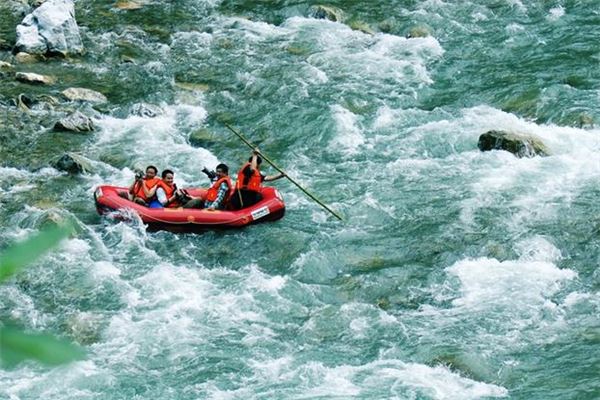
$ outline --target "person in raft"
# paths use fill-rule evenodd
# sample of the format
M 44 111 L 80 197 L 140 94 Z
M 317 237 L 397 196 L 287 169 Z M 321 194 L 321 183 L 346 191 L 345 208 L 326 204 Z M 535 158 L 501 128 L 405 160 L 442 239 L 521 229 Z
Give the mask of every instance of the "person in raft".
M 260 168 L 262 161 L 259 150 L 255 149 L 252 154 L 247 163 L 242 166 L 238 173 L 235 189 L 231 199 L 231 205 L 233 209 L 239 209 L 251 206 L 259 202 L 261 199 L 260 191 L 262 186 L 262 182 L 267 182 L 276 180 L 285 177 L 283 173 L 276 175 L 267 176 L 261 173 Z
M 183 189 L 178 189 L 176 184 L 174 182 L 174 172 L 166 168 L 162 173 L 162 180 L 158 182 L 155 188 L 155 192 L 156 198 L 149 204 L 150 208 L 176 208 L 180 207 L 187 208 L 201 208 L 202 200 L 201 198 L 191 197 Z
M 129 200 L 141 205 L 148 206 L 153 197 L 156 186 L 160 181 L 160 178 L 156 177 L 158 171 L 156 167 L 151 165 L 146 168 L 145 176 L 140 170 L 136 175 L 134 183 L 129 188 L 128 193 L 124 193 L 123 197 L 127 197 Z
M 222 163 L 216 166 L 216 172 L 209 171 L 205 166 L 202 171 L 210 178 L 212 184 L 206 194 L 206 198 L 203 205 L 204 208 L 210 210 L 221 210 L 225 208 L 229 200 L 229 195 L 233 186 L 229 176 L 228 177 L 229 167 L 225 164 Z

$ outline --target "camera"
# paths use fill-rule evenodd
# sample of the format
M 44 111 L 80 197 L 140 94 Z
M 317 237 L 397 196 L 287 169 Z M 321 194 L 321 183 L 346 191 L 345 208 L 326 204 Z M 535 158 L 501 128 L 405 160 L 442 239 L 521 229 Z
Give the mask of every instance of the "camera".
M 144 172 L 140 170 L 136 170 L 135 173 L 135 180 L 141 180 L 144 176 Z
M 203 173 L 207 175 L 210 180 L 212 180 L 216 177 L 216 173 L 213 171 L 209 171 L 205 166 L 202 170 Z

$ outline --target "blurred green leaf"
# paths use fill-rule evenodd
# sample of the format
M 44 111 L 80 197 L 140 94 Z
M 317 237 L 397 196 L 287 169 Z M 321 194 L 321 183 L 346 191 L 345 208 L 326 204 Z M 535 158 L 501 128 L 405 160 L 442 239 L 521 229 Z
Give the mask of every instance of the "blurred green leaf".
M 0 254 L 0 282 L 13 275 L 40 257 L 46 252 L 56 246 L 61 240 L 69 235 L 73 230 L 72 225 L 60 225 L 46 229 L 22 242 L 16 244 L 5 250 L 3 254 Z
M 65 341 L 46 334 L 27 334 L 18 329 L 11 326 L 0 327 L 0 359 L 4 367 L 11 367 L 26 359 L 34 359 L 49 365 L 56 365 L 84 358 L 84 352 L 80 347 Z

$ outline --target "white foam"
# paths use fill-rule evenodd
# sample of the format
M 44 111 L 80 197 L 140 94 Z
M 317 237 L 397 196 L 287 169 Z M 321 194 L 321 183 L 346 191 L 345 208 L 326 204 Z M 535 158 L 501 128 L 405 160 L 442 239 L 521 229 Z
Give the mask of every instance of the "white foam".
M 565 15 L 565 11 L 562 5 L 557 5 L 559 6 L 550 9 L 549 11 L 548 20 L 552 21 L 556 21 L 560 19 L 561 17 Z
M 195 148 L 187 144 L 187 139 L 179 128 L 183 125 L 186 131 L 202 126 L 207 114 L 206 110 L 200 106 L 184 104 L 172 106 L 164 106 L 165 113 L 154 118 L 146 118 L 138 116 L 130 116 L 124 119 L 105 117 L 98 120 L 98 124 L 101 128 L 95 147 L 103 148 L 109 145 L 127 148 L 131 155 L 133 165 L 143 169 L 147 165 L 156 165 L 159 169 L 170 168 L 174 169 L 176 174 L 175 181 L 180 186 L 187 186 L 193 183 L 196 184 L 204 178 L 197 173 L 203 165 L 215 165 L 220 162 L 209 150 L 201 148 Z M 112 178 L 121 184 L 129 184 L 133 179 L 133 173 L 128 169 L 124 169 L 120 177 Z
M 561 251 L 547 239 L 539 235 L 519 241 L 515 246 L 515 250 L 519 256 L 519 260 L 527 262 L 530 261 L 537 261 L 554 263 L 560 261 L 562 257 Z
M 347 154 L 355 154 L 359 148 L 365 141 L 365 139 L 359 126 L 358 117 L 350 111 L 338 105 L 331 106 L 331 108 L 336 124 L 336 135 L 330 145 L 334 149 L 339 148 Z
M 536 304 L 542 305 L 547 297 L 555 293 L 561 286 L 563 282 L 574 279 L 577 275 L 574 271 L 567 269 L 559 269 L 551 263 L 543 261 L 500 261 L 488 258 L 464 259 L 445 270 L 449 273 L 456 276 L 460 279 L 462 296 L 453 300 L 454 307 L 466 307 L 472 309 L 489 308 L 499 306 L 522 307 L 531 307 Z
M 441 366 L 431 367 L 421 364 L 405 363 L 398 360 L 379 360 L 359 366 L 345 365 L 329 367 L 319 362 L 309 362 L 294 369 L 294 364 L 287 358 L 265 362 L 276 367 L 265 374 L 263 367 L 258 371 L 261 382 L 295 382 L 294 389 L 287 390 L 287 396 L 300 399 L 344 397 L 379 398 L 419 398 L 423 396 L 435 399 L 476 399 L 484 397 L 505 397 L 508 393 L 506 389 L 496 385 L 479 382 L 463 377 Z M 223 392 L 217 391 L 214 398 L 220 398 Z
M 519 118 L 514 115 L 487 107 L 475 107 L 464 111 L 462 120 L 453 121 L 450 130 L 457 132 L 455 139 L 461 147 L 465 143 L 476 143 L 479 135 L 489 130 L 498 130 L 535 136 L 542 140 L 551 153 L 551 157 L 517 158 L 505 151 L 498 151 L 481 153 L 475 149 L 472 158 L 465 153 L 454 166 L 472 172 L 471 195 L 462 202 L 461 219 L 465 224 L 473 224 L 473 219 L 479 209 L 500 204 L 507 204 L 512 207 L 511 218 L 506 220 L 509 228 L 519 232 L 524 224 L 557 217 L 557 213 L 576 198 L 579 192 L 600 176 L 600 158 L 596 155 L 600 147 L 600 131 L 550 125 L 539 125 Z

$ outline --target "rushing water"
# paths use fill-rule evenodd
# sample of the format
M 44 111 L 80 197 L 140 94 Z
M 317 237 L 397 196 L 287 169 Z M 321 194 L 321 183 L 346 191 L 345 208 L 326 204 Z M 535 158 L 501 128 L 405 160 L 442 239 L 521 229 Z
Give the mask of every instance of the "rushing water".
M 5 248 L 60 217 L 74 221 L 79 233 L 42 261 L 0 288 L 0 316 L 30 329 L 67 337 L 85 347 L 88 359 L 53 369 L 28 362 L 0 373 L 0 399 L 388 399 L 595 399 L 600 398 L 600 132 L 591 121 L 600 121 L 597 104 L 600 93 L 600 7 L 595 3 L 570 0 L 408 1 L 330 1 L 345 12 L 344 23 L 311 18 L 310 1 L 148 0 L 140 10 L 117 10 L 113 0 L 77 0 L 75 9 L 87 52 L 83 57 L 22 65 L 17 69 L 55 75 L 59 81 L 52 87 L 34 87 L 0 77 L 0 248 Z M 129 184 L 134 168 L 152 164 L 175 169 L 179 185 L 207 185 L 199 169 L 225 161 L 235 171 L 249 152 L 221 123 L 231 122 L 303 185 L 345 216 L 345 222 L 335 220 L 285 180 L 274 183 L 286 197 L 287 213 L 283 220 L 234 231 L 189 235 L 147 232 L 140 223 L 119 223 L 96 216 L 92 198 L 93 188 L 101 183 Z M 109 97 L 109 105 L 80 107 L 97 122 L 98 130 L 87 137 L 50 131 L 61 112 L 40 106 L 26 114 L 10 103 L 19 93 L 54 95 L 71 85 L 95 89 Z M 537 135 L 549 147 L 552 156 L 519 159 L 506 152 L 479 152 L 478 135 L 492 129 Z M 49 162 L 68 148 L 92 160 L 93 172 L 73 177 L 49 167 Z M 0 34 L 9 43 L 20 18 L 18 2 L 3 0 Z M 133 115 L 128 111 L 140 101 L 160 106 L 162 114 L 152 119 Z M 203 147 L 190 145 L 190 135 L 206 135 Z M 431 35 L 406 38 L 414 29 Z M 369 25 L 373 34 L 349 28 Z M 9 51 L 3 51 L 0 60 L 12 61 Z

